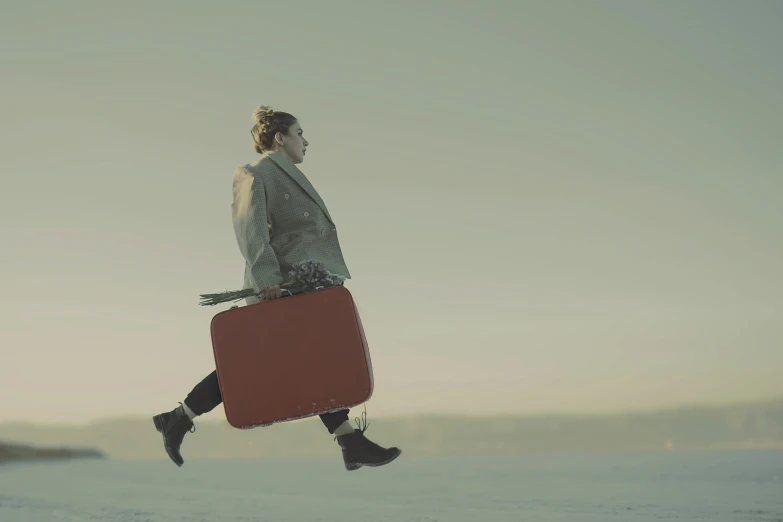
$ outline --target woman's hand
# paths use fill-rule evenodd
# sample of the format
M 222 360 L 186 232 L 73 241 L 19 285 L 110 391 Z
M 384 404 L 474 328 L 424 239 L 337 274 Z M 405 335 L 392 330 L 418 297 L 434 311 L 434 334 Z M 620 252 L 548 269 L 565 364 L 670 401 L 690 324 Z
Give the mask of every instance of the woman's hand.
M 281 297 L 281 289 L 280 285 L 275 285 L 267 288 L 261 291 L 258 295 L 262 300 L 276 299 Z

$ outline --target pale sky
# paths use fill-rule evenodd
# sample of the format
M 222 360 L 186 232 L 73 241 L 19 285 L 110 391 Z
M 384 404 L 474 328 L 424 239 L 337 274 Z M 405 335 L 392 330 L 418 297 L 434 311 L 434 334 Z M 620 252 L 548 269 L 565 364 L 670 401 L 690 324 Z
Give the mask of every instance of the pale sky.
M 210 318 L 228 306 L 199 307 L 198 294 L 241 288 L 244 265 L 231 228 L 231 175 L 236 167 L 257 160 L 250 137 L 251 112 L 262 103 L 298 116 L 311 147 L 301 168 L 320 192 L 337 224 L 370 347 L 376 384 L 368 415 L 447 413 L 479 414 L 561 412 L 587 413 L 745 400 L 783 395 L 783 31 L 783 3 L 771 1 L 607 2 L 253 2 L 30 2 L 5 9 L 0 24 L 0 278 L 0 421 L 81 422 L 106 416 L 149 415 L 172 409 L 214 365 L 209 334 Z M 223 417 L 220 407 L 206 417 Z

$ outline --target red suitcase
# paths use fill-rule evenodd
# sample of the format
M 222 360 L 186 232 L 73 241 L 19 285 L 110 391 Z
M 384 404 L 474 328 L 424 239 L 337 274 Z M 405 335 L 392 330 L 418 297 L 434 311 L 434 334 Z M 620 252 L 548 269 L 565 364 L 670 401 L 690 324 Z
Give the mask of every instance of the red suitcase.
M 216 314 L 210 323 L 214 357 L 227 420 L 233 427 L 245 429 L 309 417 L 358 405 L 369 400 L 373 391 L 373 376 L 369 351 L 357 307 L 349 291 L 344 286 L 335 286 L 234 308 Z

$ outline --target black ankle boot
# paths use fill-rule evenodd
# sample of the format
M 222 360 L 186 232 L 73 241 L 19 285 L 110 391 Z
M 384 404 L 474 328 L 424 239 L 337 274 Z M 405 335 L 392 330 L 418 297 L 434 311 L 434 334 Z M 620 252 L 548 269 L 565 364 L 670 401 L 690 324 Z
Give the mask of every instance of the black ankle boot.
M 345 466 L 347 470 L 355 470 L 360 468 L 364 465 L 372 467 L 378 467 L 389 463 L 396 459 L 401 453 L 401 450 L 395 447 L 386 449 L 380 446 L 366 438 L 362 430 L 356 429 L 354 433 L 338 436 L 337 441 L 341 447 Z
M 185 435 L 188 431 L 195 432 L 195 426 L 186 414 L 182 405 L 169 412 L 160 414 L 153 417 L 153 421 L 157 431 L 161 433 L 163 437 L 164 447 L 168 455 L 177 466 L 182 466 L 184 461 L 180 453 L 180 447 Z
M 364 436 L 364 432 L 367 430 L 368 424 L 366 420 L 366 410 L 363 414 L 364 426 L 361 425 L 358 418 L 355 420 L 361 429 L 355 429 L 353 433 L 335 437 L 341 447 L 345 466 L 347 470 L 355 470 L 360 468 L 364 465 L 372 467 L 378 467 L 389 463 L 396 459 L 401 453 L 401 450 L 395 447 L 386 449 L 371 441 Z

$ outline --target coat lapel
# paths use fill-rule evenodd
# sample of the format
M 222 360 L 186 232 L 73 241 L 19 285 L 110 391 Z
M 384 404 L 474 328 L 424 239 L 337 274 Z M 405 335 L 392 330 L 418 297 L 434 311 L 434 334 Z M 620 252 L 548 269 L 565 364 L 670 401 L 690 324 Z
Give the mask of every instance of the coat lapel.
M 293 180 L 297 182 L 308 195 L 317 203 L 329 220 L 333 223 L 332 219 L 323 201 L 315 189 L 306 177 L 284 153 L 278 151 L 268 153 L 268 156 L 288 174 Z

